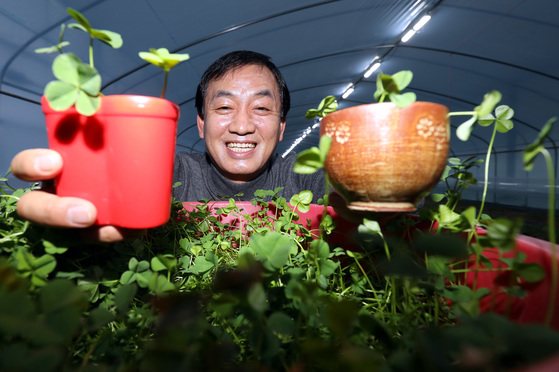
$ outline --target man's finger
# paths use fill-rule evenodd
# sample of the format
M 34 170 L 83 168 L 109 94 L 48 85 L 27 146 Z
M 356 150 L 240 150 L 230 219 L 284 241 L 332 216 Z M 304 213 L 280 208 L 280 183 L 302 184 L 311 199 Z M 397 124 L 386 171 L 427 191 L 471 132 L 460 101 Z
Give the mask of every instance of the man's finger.
M 42 191 L 32 191 L 23 195 L 17 203 L 17 213 L 23 218 L 38 224 L 56 227 L 67 227 L 82 228 L 90 226 L 96 221 L 96 208 L 91 202 L 82 199 L 70 197 L 61 197 Z
M 62 157 L 55 151 L 47 149 L 29 149 L 19 153 L 12 159 L 11 166 L 11 170 L 14 175 L 24 181 L 38 181 L 51 179 L 58 175 L 62 167 Z

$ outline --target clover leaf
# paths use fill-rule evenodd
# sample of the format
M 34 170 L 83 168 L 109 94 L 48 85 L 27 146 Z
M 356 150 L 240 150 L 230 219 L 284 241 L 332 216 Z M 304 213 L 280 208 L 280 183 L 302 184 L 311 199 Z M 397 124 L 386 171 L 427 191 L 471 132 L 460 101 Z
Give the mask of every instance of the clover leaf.
M 307 190 L 303 190 L 298 194 L 293 195 L 289 203 L 297 209 L 302 213 L 307 213 L 310 209 L 310 205 L 312 201 L 313 195 L 311 191 Z
M 44 93 L 50 105 L 54 110 L 61 111 L 65 110 L 74 105 L 79 113 L 89 116 L 94 114 L 97 110 L 100 104 L 100 98 L 101 78 L 96 69 L 86 64 L 83 64 L 77 56 L 72 53 L 67 53 L 57 56 L 53 63 L 53 73 L 58 80 L 52 81 L 45 87 Z
M 44 53 L 48 54 L 56 52 L 58 52 L 62 53 L 62 48 L 65 46 L 69 45 L 70 43 L 66 41 L 63 41 L 65 32 L 66 26 L 65 24 L 62 24 L 59 36 L 59 43 L 51 47 L 39 48 L 34 51 L 39 54 Z
M 150 269 L 150 263 L 144 260 L 139 261 L 133 256 L 129 261 L 128 268 L 130 269 L 124 272 L 123 272 L 120 278 L 120 283 L 125 285 L 127 284 L 131 284 L 135 282 L 142 288 L 147 288 L 151 277 L 153 273 Z
M 149 52 L 139 52 L 139 56 L 146 61 L 157 66 L 162 68 L 166 71 L 168 71 L 179 63 L 185 61 L 189 59 L 189 54 L 181 54 L 169 53 L 168 49 L 164 48 L 154 49 L 155 48 L 150 48 Z
M 70 44 L 69 42 L 65 41 L 64 41 L 50 47 L 47 47 L 35 49 L 35 53 L 42 54 L 40 53 L 48 54 L 62 51 L 62 48 Z
M 162 92 L 160 97 L 163 98 L 165 94 L 167 85 L 168 76 L 168 72 L 176 65 L 181 62 L 190 59 L 189 54 L 177 54 L 171 53 L 165 48 L 155 49 L 151 47 L 149 52 L 139 52 L 139 56 L 146 61 L 159 67 L 163 69 L 165 73 L 163 87 Z
M 123 45 L 123 41 L 121 35 L 115 32 L 107 30 L 101 30 L 92 28 L 88 20 L 80 13 L 74 9 L 68 8 L 68 13 L 77 23 L 73 23 L 68 25 L 69 28 L 79 29 L 89 34 L 92 39 L 97 39 L 115 49 L 119 48 Z
M 532 170 L 537 155 L 544 150 L 543 144 L 545 140 L 549 135 L 552 129 L 554 124 L 557 120 L 557 117 L 553 117 L 547 121 L 542 128 L 535 141 L 526 147 L 524 151 L 523 157 L 523 161 L 524 169 L 528 171 Z
M 401 94 L 401 91 L 405 89 L 411 82 L 413 78 L 413 73 L 408 70 L 403 70 L 391 75 L 380 73 L 377 77 L 377 89 L 374 95 L 375 99 L 380 103 L 388 99 L 399 107 L 403 108 L 416 101 L 416 93 L 410 92 Z
M 310 174 L 315 173 L 319 169 L 324 167 L 324 163 L 332 142 L 332 138 L 328 136 L 324 135 L 320 138 L 319 147 L 312 146 L 312 148 L 305 150 L 298 154 L 293 170 L 295 173 L 304 174 Z
M 491 115 L 493 108 L 501 101 L 501 93 L 495 90 L 486 94 L 485 94 L 482 103 L 475 108 L 474 111 L 468 112 L 455 112 L 448 115 L 472 115 L 469 119 L 458 126 L 456 134 L 459 139 L 466 142 L 469 138 L 475 127 L 476 122 L 483 126 L 488 126 L 496 120 L 495 116 Z M 514 113 L 508 106 L 504 106 L 496 111 L 496 114 L 499 119 L 499 124 L 498 129 L 500 132 L 508 127 L 512 128 L 512 123 L 510 119 Z
M 329 95 L 322 100 L 319 105 L 317 109 L 312 109 L 308 110 L 305 116 L 306 119 L 312 119 L 316 117 L 323 117 L 330 113 L 335 112 L 338 107 L 338 103 L 333 95 Z

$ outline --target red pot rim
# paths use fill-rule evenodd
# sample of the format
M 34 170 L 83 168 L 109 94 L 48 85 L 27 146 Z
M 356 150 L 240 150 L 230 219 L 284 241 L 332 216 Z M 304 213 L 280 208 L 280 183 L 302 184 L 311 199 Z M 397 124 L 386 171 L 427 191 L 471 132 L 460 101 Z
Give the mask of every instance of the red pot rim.
M 98 116 L 103 115 L 115 115 L 116 112 L 119 115 L 135 115 L 148 116 L 167 117 L 174 119 L 178 117 L 179 113 L 179 106 L 168 100 L 158 97 L 135 95 L 110 95 L 101 97 L 101 104 L 99 110 L 94 114 Z M 45 96 L 42 96 L 41 103 L 44 114 L 77 113 L 74 107 L 64 111 L 57 111 L 52 109 Z

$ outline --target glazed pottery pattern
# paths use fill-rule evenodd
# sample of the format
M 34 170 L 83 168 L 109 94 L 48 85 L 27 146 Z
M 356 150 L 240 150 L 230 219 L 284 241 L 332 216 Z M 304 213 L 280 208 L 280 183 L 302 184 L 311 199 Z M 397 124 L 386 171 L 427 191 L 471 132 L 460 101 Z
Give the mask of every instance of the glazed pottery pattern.
M 405 108 L 399 108 L 392 103 L 378 103 L 353 107 L 337 111 L 326 116 L 321 121 L 320 134 L 332 137 L 333 141 L 325 163 L 325 169 L 333 186 L 347 201 L 350 209 L 373 211 L 413 211 L 420 200 L 427 195 L 438 182 L 447 162 L 449 146 L 449 128 L 448 109 L 442 105 L 426 102 L 415 102 Z

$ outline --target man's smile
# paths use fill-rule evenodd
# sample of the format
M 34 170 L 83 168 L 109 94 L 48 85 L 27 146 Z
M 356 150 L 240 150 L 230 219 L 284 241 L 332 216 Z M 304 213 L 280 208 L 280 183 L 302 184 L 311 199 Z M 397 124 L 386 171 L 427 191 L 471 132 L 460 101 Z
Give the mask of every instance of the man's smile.
M 256 143 L 236 142 L 229 142 L 226 144 L 228 149 L 238 153 L 247 152 L 252 150 L 256 147 Z

